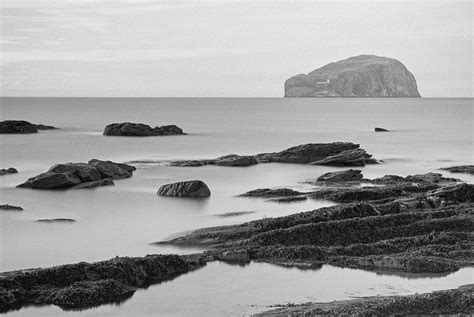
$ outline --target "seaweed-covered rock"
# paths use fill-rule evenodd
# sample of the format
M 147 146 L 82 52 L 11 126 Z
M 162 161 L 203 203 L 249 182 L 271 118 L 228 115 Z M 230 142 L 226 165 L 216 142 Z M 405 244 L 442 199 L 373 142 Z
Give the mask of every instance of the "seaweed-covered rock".
M 176 182 L 178 183 L 166 184 L 161 186 L 156 194 L 163 196 L 184 197 L 208 197 L 211 193 L 207 185 L 203 182 L 199 180 L 191 180 L 193 181 Z
M 158 127 L 153 128 L 145 124 L 139 123 L 123 122 L 125 123 L 114 123 L 106 126 L 104 130 L 103 134 L 107 136 L 154 136 L 175 135 L 179 135 L 184 134 L 182 129 L 175 125 L 171 125 Z

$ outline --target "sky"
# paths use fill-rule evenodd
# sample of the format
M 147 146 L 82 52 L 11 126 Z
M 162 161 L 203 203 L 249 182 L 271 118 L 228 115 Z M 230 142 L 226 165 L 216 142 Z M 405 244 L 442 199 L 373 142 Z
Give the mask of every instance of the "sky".
M 414 74 L 422 97 L 473 97 L 473 6 L 472 1 L 324 1 L 156 1 L 2 0 L 0 4 L 0 87 L 2 96 L 80 96 L 181 97 L 282 97 L 284 81 L 293 75 L 307 73 L 328 63 L 362 54 L 373 54 L 398 59 Z

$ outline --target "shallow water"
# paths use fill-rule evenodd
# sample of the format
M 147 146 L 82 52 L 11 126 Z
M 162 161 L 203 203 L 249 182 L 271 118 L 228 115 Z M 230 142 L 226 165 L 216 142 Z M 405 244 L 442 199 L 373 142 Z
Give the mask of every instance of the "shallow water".
M 92 158 L 107 159 L 116 161 L 212 158 L 229 153 L 248 154 L 278 151 L 295 145 L 312 142 L 352 141 L 386 163 L 362 168 L 365 177 L 372 178 L 390 174 L 404 175 L 437 171 L 440 167 L 473 163 L 472 124 L 473 99 L 309 99 L 255 98 L 251 99 L 201 98 L 168 99 L 164 98 L 1 98 L 0 119 L 24 119 L 32 122 L 58 126 L 60 130 L 28 135 L 0 135 L 0 168 L 16 167 L 21 173 L 0 177 L 0 204 L 21 205 L 25 210 L 21 212 L 0 211 L 0 271 L 86 261 L 104 260 L 116 256 L 141 256 L 152 253 L 187 253 L 197 251 L 193 249 L 149 245 L 174 233 L 209 226 L 231 224 L 267 217 L 275 217 L 332 205 L 329 201 L 310 200 L 286 204 L 235 196 L 249 190 L 264 187 L 288 187 L 298 190 L 311 189 L 304 181 L 341 168 L 284 164 L 263 164 L 245 168 L 209 166 L 196 168 L 172 167 L 161 164 L 139 164 L 132 178 L 116 181 L 116 185 L 87 190 L 67 191 L 44 191 L 14 188 L 29 177 L 45 171 L 54 163 L 86 161 Z M 141 122 L 153 125 L 176 124 L 190 134 L 183 136 L 132 138 L 102 136 L 106 124 L 123 121 Z M 199 178 L 208 184 L 212 192 L 211 198 L 197 200 L 160 197 L 155 194 L 159 186 L 166 183 Z M 73 223 L 39 223 L 34 221 L 42 218 L 72 218 L 78 220 Z M 214 215 L 240 211 L 256 211 L 242 216 L 223 218 Z M 473 182 L 474 176 L 438 171 L 445 175 Z M 252 265 L 236 271 L 245 274 L 257 274 Z M 386 127 L 391 133 L 373 133 L 374 126 Z M 213 274 L 216 280 L 225 281 L 227 272 Z M 198 276 L 209 268 L 185 276 Z M 273 274 L 287 276 L 289 269 Z M 159 309 L 152 302 L 146 309 Z M 356 280 L 347 276 L 348 286 Z M 121 308 L 136 300 L 137 294 Z M 255 305 L 262 303 L 254 295 Z M 296 287 L 293 292 L 305 291 Z M 197 287 L 191 283 L 187 287 Z

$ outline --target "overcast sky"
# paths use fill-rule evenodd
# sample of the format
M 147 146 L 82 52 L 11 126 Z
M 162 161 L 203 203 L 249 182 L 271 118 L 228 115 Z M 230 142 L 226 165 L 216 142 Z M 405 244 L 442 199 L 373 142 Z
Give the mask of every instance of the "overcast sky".
M 274 97 L 283 97 L 283 83 L 287 78 L 300 73 L 307 73 L 328 63 L 359 54 L 374 54 L 398 59 L 412 72 L 417 80 L 420 93 L 425 97 L 473 97 L 473 14 L 472 1 L 413 1 L 409 2 L 389 1 L 279 1 L 156 1 L 1 0 L 1 94 L 5 96 L 81 96 Z

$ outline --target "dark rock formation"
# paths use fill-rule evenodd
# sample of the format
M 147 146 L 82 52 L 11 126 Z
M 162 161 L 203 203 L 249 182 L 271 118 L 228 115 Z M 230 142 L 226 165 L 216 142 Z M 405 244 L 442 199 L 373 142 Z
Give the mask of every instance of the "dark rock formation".
M 338 182 L 357 181 L 361 181 L 363 178 L 363 174 L 362 176 L 361 170 L 357 170 L 349 169 L 349 170 L 333 172 L 329 172 L 324 174 L 317 178 L 317 181 L 324 182 Z
M 151 284 L 171 279 L 205 265 L 201 257 L 169 255 L 150 255 L 142 258 L 118 257 L 105 261 L 93 263 L 80 263 L 47 268 L 33 269 L 0 273 L 0 311 L 6 311 L 30 304 L 54 304 L 65 309 L 91 307 L 110 302 L 115 302 L 131 296 L 139 288 L 146 287 Z
M 66 223 L 75 222 L 76 220 L 68 218 L 52 218 L 50 219 L 42 219 L 36 220 L 36 222 L 53 223 Z
M 103 134 L 107 136 L 156 136 L 175 135 L 179 135 L 184 134 L 182 129 L 174 125 L 162 126 L 153 128 L 145 124 L 137 123 L 123 122 L 125 123 L 114 123 L 106 126 L 104 130 Z
M 82 188 L 89 188 L 106 185 L 114 185 L 112 179 L 119 179 L 133 176 L 132 173 L 136 168 L 130 165 L 108 161 L 102 161 L 94 159 L 86 163 L 73 163 L 57 164 L 53 166 L 45 173 L 43 173 L 29 179 L 25 182 L 17 186 L 18 187 L 41 189 L 50 189 L 73 188 L 77 189 Z
M 263 189 L 258 189 L 246 192 L 246 193 L 240 195 L 240 196 L 245 197 L 261 197 L 265 198 L 274 197 L 282 197 L 295 196 L 302 195 L 303 193 L 291 189 L 285 188 L 269 189 L 271 188 L 261 188 Z
M 375 127 L 374 131 L 377 132 L 389 132 L 389 130 L 383 128 L 377 127 Z
M 443 186 L 434 183 L 412 184 L 402 183 L 376 187 L 379 191 L 353 192 L 358 188 L 329 188 L 339 195 L 335 200 L 346 201 L 347 203 L 283 217 L 262 219 L 238 225 L 200 229 L 163 243 L 190 246 L 202 246 L 213 247 L 211 254 L 218 259 L 223 252 L 246 250 L 251 260 L 281 264 L 313 267 L 325 263 L 346 267 L 394 270 L 410 272 L 450 272 L 472 263 L 472 234 L 474 230 L 474 184 L 456 183 Z
M 19 172 L 15 169 L 16 168 L 11 167 L 7 169 L 0 169 L 0 176 L 6 175 L 9 174 L 14 174 Z
M 15 206 L 7 204 L 3 204 L 5 205 L 0 205 L 0 210 L 15 211 L 22 211 L 23 209 L 23 208 L 19 206 Z
M 455 166 L 443 168 L 440 169 L 442 170 L 446 170 L 452 173 L 464 173 L 473 175 L 474 173 L 474 165 L 464 165 L 462 166 Z
M 456 289 L 437 291 L 429 293 L 401 296 L 387 296 L 365 297 L 349 300 L 324 303 L 308 303 L 297 305 L 288 305 L 284 307 L 257 314 L 255 316 L 340 316 L 352 316 L 356 317 L 369 316 L 415 316 L 464 315 L 468 316 L 474 314 L 474 284 L 469 284 Z
M 313 71 L 306 75 L 302 74 L 289 78 L 285 83 L 285 97 L 420 97 L 415 78 L 402 63 L 394 59 L 370 55 L 360 55 L 326 65 Z
M 208 197 L 211 193 L 207 185 L 203 182 L 199 180 L 191 180 L 193 181 L 176 182 L 178 183 L 166 184 L 161 186 L 156 194 L 163 196 L 184 197 Z
M 217 158 L 217 159 L 183 161 L 172 161 L 171 166 L 188 166 L 192 167 L 208 165 L 237 166 L 247 166 L 259 163 L 283 163 L 306 164 L 332 165 L 341 166 L 363 166 L 366 164 L 377 164 L 378 162 L 369 154 L 364 150 L 360 149 L 360 145 L 348 142 L 334 142 L 332 143 L 315 143 L 299 145 L 279 152 L 269 153 L 263 153 L 251 156 L 241 156 L 233 154 Z
M 57 129 L 54 127 L 41 124 L 33 124 L 27 121 L 21 120 L 6 120 L 0 122 L 0 134 L 25 134 L 36 133 L 41 130 Z

